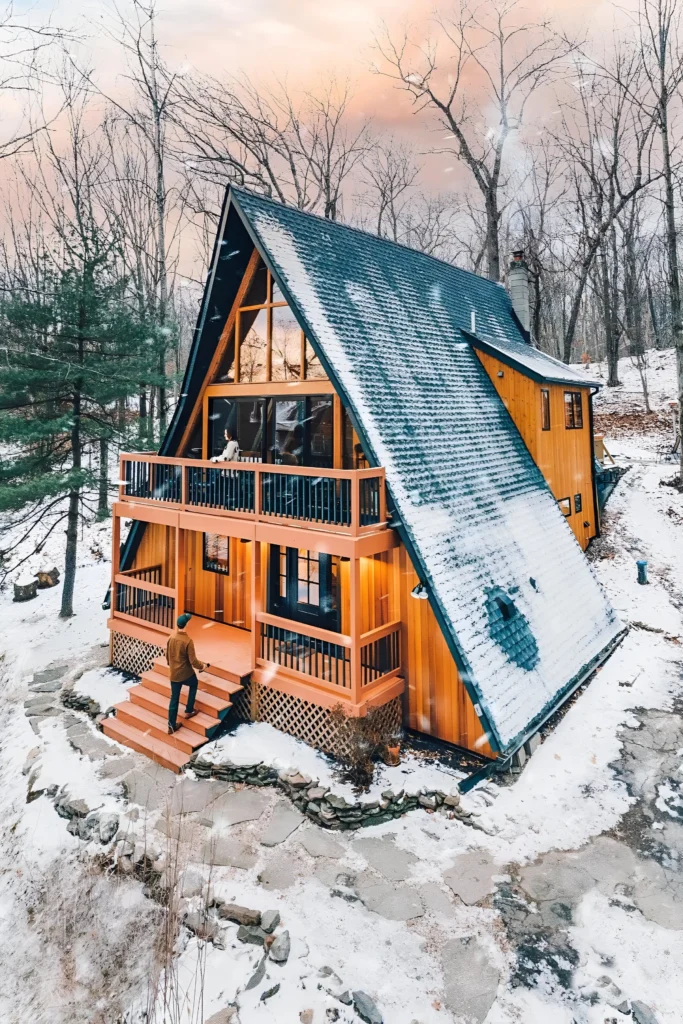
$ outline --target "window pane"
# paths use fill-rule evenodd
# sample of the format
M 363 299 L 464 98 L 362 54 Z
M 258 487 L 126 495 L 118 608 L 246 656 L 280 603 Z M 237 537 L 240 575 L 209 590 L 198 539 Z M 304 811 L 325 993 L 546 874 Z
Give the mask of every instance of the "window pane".
M 581 494 L 574 494 L 574 506 L 576 514 L 582 512 L 582 498 Z
M 274 417 L 274 449 L 273 454 L 276 462 L 292 465 L 301 465 L 303 461 L 303 421 L 305 409 L 305 400 L 277 400 L 274 404 L 275 408 Z
M 574 417 L 574 427 L 581 430 L 583 426 L 582 405 L 582 396 L 580 392 L 573 393 Z
M 224 435 L 226 430 L 230 430 L 234 437 L 237 433 L 238 403 L 233 400 L 223 398 L 209 399 L 208 410 L 208 453 L 209 457 L 220 455 L 225 448 L 226 442 Z
M 333 464 L 333 401 L 331 397 L 315 397 L 307 400 L 307 409 L 306 432 L 308 440 L 307 464 L 314 466 L 331 468 Z
M 546 389 L 541 389 L 542 417 L 542 430 L 550 430 L 550 392 Z
M 558 504 L 563 515 L 567 516 L 567 517 L 571 515 L 571 500 L 568 496 L 567 498 L 558 499 Z
M 309 589 L 309 593 L 308 602 L 310 605 L 319 606 L 319 588 L 318 584 L 311 583 Z
M 299 603 L 309 603 L 308 598 L 308 583 L 303 580 L 298 580 L 298 595 L 297 599 Z
M 260 382 L 266 381 L 267 321 L 267 310 L 240 314 L 240 329 L 241 339 L 239 355 L 239 375 L 241 383 Z
M 306 379 L 327 379 L 325 372 L 317 356 L 313 350 L 307 338 L 305 347 L 306 351 Z
M 203 568 L 207 571 L 228 575 L 229 573 L 229 538 L 221 535 L 204 533 L 204 557 Z
M 264 403 L 259 400 L 247 400 L 238 400 L 237 427 L 236 438 L 240 447 L 240 456 L 242 460 L 254 462 L 262 460 L 264 425 Z
M 301 330 L 289 307 L 277 307 L 272 310 L 272 365 L 271 380 L 276 381 L 296 380 L 301 378 Z
M 572 392 L 564 392 L 565 410 L 565 427 L 570 430 L 574 425 L 574 415 L 572 397 Z
M 274 278 L 271 278 L 272 282 L 272 296 L 271 301 L 274 303 L 280 302 L 284 302 L 285 299 L 280 290 L 278 285 Z
M 216 383 L 234 383 L 234 375 L 235 343 L 234 345 L 235 332 L 233 328 L 226 344 L 225 353 L 218 368 L 214 381 Z
M 253 281 L 241 306 L 253 306 L 265 304 L 267 300 L 267 270 L 262 261 L 255 274 Z

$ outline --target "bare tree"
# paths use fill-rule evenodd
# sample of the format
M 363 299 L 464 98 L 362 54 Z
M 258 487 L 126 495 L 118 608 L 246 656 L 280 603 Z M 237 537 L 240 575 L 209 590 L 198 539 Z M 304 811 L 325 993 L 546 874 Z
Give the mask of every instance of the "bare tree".
M 352 95 L 349 83 L 339 84 L 333 79 L 316 93 L 306 92 L 299 99 L 285 82 L 270 88 L 255 85 L 245 76 L 223 79 L 197 75 L 185 77 L 179 85 L 180 101 L 177 108 L 177 129 L 182 141 L 178 155 L 187 173 L 223 187 L 232 182 L 305 210 L 320 211 L 328 220 L 340 217 L 344 185 L 370 147 L 369 124 L 364 120 L 354 124 L 348 110 Z
M 501 193 L 505 184 L 504 159 L 509 140 L 522 129 L 530 100 L 538 90 L 551 81 L 575 45 L 556 35 L 548 22 L 525 22 L 518 18 L 518 0 L 508 0 L 495 4 L 470 5 L 466 0 L 462 0 L 453 18 L 436 17 L 441 43 L 447 47 L 447 54 L 441 59 L 437 42 L 432 39 L 423 44 L 412 44 L 406 31 L 401 39 L 393 41 L 387 32 L 378 44 L 380 52 L 391 71 L 384 72 L 410 95 L 417 113 L 429 112 L 437 128 L 446 131 L 443 142 L 433 152 L 453 154 L 466 165 L 481 196 L 485 211 L 487 272 L 490 279 L 498 281 L 501 276 L 499 233 L 501 213 Z

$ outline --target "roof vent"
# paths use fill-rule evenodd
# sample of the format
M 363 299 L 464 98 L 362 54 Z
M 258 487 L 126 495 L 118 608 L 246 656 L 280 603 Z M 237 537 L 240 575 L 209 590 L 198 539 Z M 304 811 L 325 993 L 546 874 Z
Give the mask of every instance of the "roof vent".
M 525 261 L 523 249 L 513 252 L 508 274 L 508 285 L 511 302 L 514 310 L 521 324 L 525 331 L 530 332 L 530 308 L 528 267 Z

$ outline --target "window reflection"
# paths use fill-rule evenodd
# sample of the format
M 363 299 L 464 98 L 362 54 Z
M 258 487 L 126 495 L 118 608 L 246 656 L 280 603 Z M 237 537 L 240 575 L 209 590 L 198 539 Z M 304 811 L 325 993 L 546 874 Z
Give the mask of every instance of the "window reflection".
M 295 317 L 287 306 L 273 307 L 272 314 L 272 333 L 271 380 L 276 381 L 297 380 L 301 378 L 301 340 L 302 332 Z
M 267 328 L 268 314 L 266 309 L 262 309 L 253 314 L 241 313 L 240 320 L 239 378 L 241 383 L 263 382 L 267 380 Z

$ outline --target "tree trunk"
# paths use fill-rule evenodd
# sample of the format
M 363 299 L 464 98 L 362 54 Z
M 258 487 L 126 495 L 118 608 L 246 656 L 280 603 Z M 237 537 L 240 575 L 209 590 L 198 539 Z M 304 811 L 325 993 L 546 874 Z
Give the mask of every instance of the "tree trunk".
M 60 617 L 67 618 L 73 616 L 73 599 L 76 570 L 80 492 L 80 484 L 75 484 L 70 488 L 67 520 L 66 539 L 65 566 Z M 81 441 L 80 430 L 81 398 L 80 389 L 73 394 L 73 424 L 71 434 L 72 460 L 72 470 L 80 475 L 81 465 Z
M 646 282 L 648 305 L 654 340 L 654 345 L 657 350 L 663 349 L 664 345 L 657 317 L 652 289 L 650 280 L 646 277 Z
M 500 217 L 497 206 L 497 198 L 494 192 L 486 197 L 486 247 L 488 279 L 497 282 L 501 281 L 500 266 L 499 221 Z
M 675 220 L 675 208 L 674 187 L 668 128 L 668 95 L 662 87 L 660 106 L 660 131 L 662 143 L 665 189 L 665 212 L 666 234 L 673 339 L 676 350 L 678 405 L 678 433 L 679 439 L 683 438 L 683 330 L 677 243 L 677 230 Z M 683 442 L 679 441 L 679 475 L 683 481 Z
M 98 505 L 97 518 L 101 520 L 109 517 L 108 494 L 108 467 L 109 443 L 107 438 L 101 437 L 99 443 L 99 472 Z
M 619 386 L 618 367 L 619 334 L 615 327 L 615 311 L 613 307 L 613 294 L 606 251 L 606 245 L 602 247 L 600 258 L 600 264 L 605 337 L 605 346 L 608 371 L 608 380 L 606 384 L 610 387 Z

